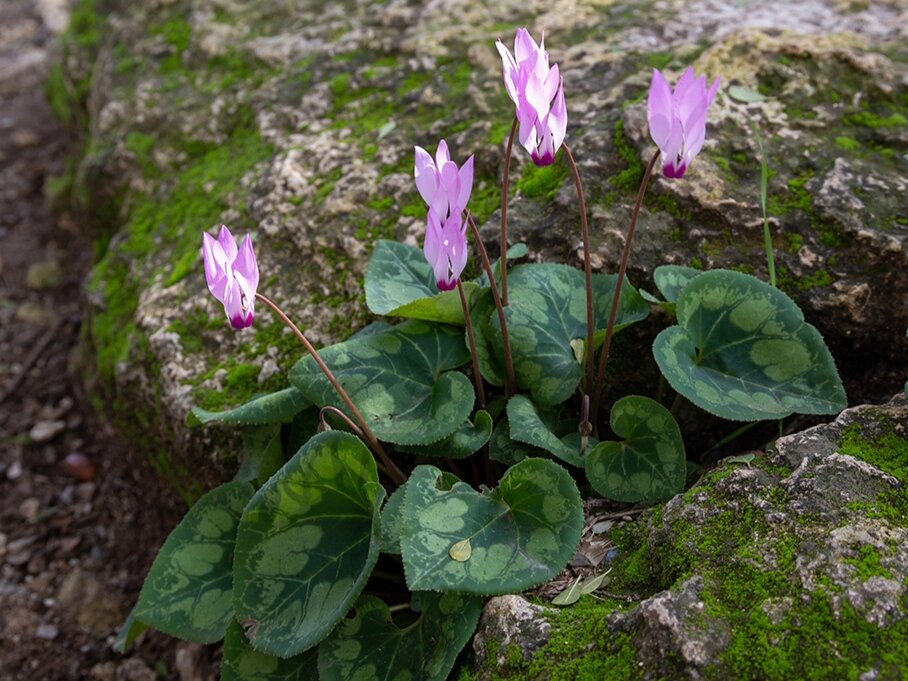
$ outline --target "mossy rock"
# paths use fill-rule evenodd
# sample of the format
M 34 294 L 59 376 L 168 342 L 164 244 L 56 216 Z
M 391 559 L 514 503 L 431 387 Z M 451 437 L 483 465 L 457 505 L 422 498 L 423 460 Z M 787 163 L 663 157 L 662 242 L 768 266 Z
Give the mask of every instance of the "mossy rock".
M 564 3 L 542 15 L 516 0 L 494 4 L 215 2 L 204 0 L 134 3 L 123 0 L 78 0 L 47 89 L 55 110 L 79 135 L 69 175 L 54 185 L 96 235 L 96 265 L 90 278 L 86 338 L 93 352 L 98 401 L 155 454 L 177 483 L 184 475 L 205 485 L 231 470 L 234 443 L 214 431 L 189 431 L 183 423 L 191 407 L 222 408 L 284 385 L 284 373 L 300 353 L 291 335 L 259 309 L 254 328 L 234 333 L 206 291 L 199 255 L 200 232 L 222 223 L 254 237 L 264 292 L 282 305 L 317 344 L 339 341 L 367 322 L 361 279 L 373 244 L 380 237 L 422 242 L 424 211 L 412 181 L 412 146 L 433 147 L 444 136 L 458 159 L 476 153 L 476 180 L 470 205 L 493 251 L 497 236 L 497 188 L 512 108 L 503 90 L 494 38 L 509 40 L 518 25 L 546 31 L 551 58 L 563 67 L 570 119 L 568 138 L 588 189 L 595 267 L 614 272 L 642 163 L 652 153 L 645 131 L 644 99 L 653 65 L 676 75 L 686 66 L 765 92 L 765 101 L 744 106 L 720 92 L 713 107 L 706 147 L 683 182 L 657 181 L 648 194 L 632 260 L 633 282 L 645 286 L 654 266 L 666 262 L 734 267 L 763 275 L 757 163 L 750 122 L 762 129 L 773 173 L 770 194 L 780 280 L 824 332 L 833 349 L 879 358 L 883 378 L 906 361 L 895 349 L 908 323 L 907 312 L 895 303 L 906 296 L 904 186 L 905 106 L 906 56 L 888 7 L 845 9 L 830 1 L 810 24 L 800 15 L 774 18 L 774 27 L 817 32 L 844 25 L 856 30 L 851 38 L 768 37 L 758 32 L 737 32 L 760 15 L 729 0 L 720 28 L 683 2 Z M 578 209 L 564 165 L 539 173 L 518 147 L 513 166 L 512 240 L 529 242 L 532 257 L 578 264 Z
M 864 406 L 846 410 L 832 423 L 779 439 L 774 448 L 750 464 L 728 463 L 706 474 L 696 486 L 613 537 L 623 548 L 613 565 L 605 599 L 583 598 L 569 609 L 537 608 L 536 619 L 520 623 L 519 630 L 546 634 L 514 639 L 529 650 L 499 654 L 515 641 L 503 640 L 494 603 L 487 607 L 478 636 L 477 650 L 496 652 L 481 659 L 480 679 L 567 679 L 788 679 L 903 678 L 908 671 L 908 519 L 908 400 L 903 396 L 884 406 Z M 523 610 L 512 602 L 509 613 Z

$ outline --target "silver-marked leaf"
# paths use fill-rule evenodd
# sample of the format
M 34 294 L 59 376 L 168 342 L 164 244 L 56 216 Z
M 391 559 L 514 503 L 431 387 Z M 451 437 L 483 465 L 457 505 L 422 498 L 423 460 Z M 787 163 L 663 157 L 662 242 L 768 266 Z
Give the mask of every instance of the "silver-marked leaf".
M 686 285 L 696 277 L 704 272 L 690 267 L 674 265 L 663 265 L 655 268 L 653 275 L 655 283 L 667 302 L 671 303 L 675 303 Z
M 216 488 L 199 499 L 169 536 L 158 553 L 145 581 L 134 612 L 135 618 L 147 625 L 172 636 L 200 643 L 212 643 L 222 639 L 233 614 L 231 598 L 233 553 L 238 523 L 243 510 L 253 493 L 253 488 L 248 482 L 230 482 Z
M 317 645 L 343 617 L 361 591 L 377 559 L 380 547 L 380 507 L 386 493 L 379 483 L 375 462 L 366 446 L 353 435 L 330 430 L 315 436 L 256 493 L 242 515 L 237 535 L 234 571 L 234 603 L 237 620 L 251 631 L 249 638 L 256 649 L 285 659 Z
M 402 525 L 402 511 L 405 492 L 407 484 L 406 482 L 390 495 L 383 507 L 381 513 L 381 552 L 400 555 L 400 536 Z
M 485 380 L 496 386 L 503 386 L 505 382 L 505 370 L 503 362 L 503 353 L 500 336 L 493 333 L 492 317 L 497 315 L 492 294 L 490 289 L 483 289 L 477 297 L 471 309 L 471 319 L 474 330 L 476 349 L 480 367 L 480 372 Z
M 243 431 L 243 451 L 241 463 L 234 479 L 246 482 L 252 482 L 259 486 L 283 465 L 284 461 L 281 437 L 281 426 L 276 423 L 267 425 L 247 427 Z
M 528 248 L 525 243 L 519 242 L 509 247 L 506 255 L 508 262 L 525 257 L 528 252 Z M 484 269 L 481 274 L 474 280 L 478 285 L 484 288 L 489 287 L 489 279 Z M 500 258 L 496 258 L 492 264 L 492 269 L 496 282 L 500 282 L 500 267 L 501 263 Z
M 505 417 L 496 424 L 489 442 L 489 456 L 492 460 L 508 466 L 514 465 L 528 457 L 542 454 L 542 450 L 519 442 L 511 438 L 509 424 Z
M 515 267 L 509 276 L 509 304 L 505 312 L 518 386 L 530 391 L 533 401 L 543 407 L 559 404 L 569 398 L 579 385 L 583 370 L 577 361 L 570 341 L 586 338 L 587 332 L 585 283 L 583 271 L 561 264 L 531 264 Z M 605 328 L 617 275 L 593 275 L 595 329 Z M 626 281 L 622 289 L 617 321 L 618 329 L 648 316 L 649 308 L 633 287 Z M 501 343 L 501 327 L 496 314 L 490 318 L 496 342 Z M 603 330 L 598 339 L 605 337 Z
M 510 593 L 533 587 L 555 576 L 572 557 L 579 542 L 583 523 L 583 510 L 579 493 L 573 480 L 564 468 L 549 460 L 533 458 L 524 460 L 508 469 L 495 490 L 479 493 L 465 483 L 458 483 L 449 489 L 441 489 L 438 483 L 442 472 L 431 466 L 418 466 L 410 476 L 404 501 L 401 546 L 407 582 L 411 590 L 453 591 L 480 594 Z M 467 560 L 452 558 L 450 548 L 469 539 L 471 550 Z
M 835 414 L 846 407 L 846 396 L 832 357 L 816 328 L 805 322 L 801 311 L 794 302 L 779 290 L 749 275 L 723 270 L 714 270 L 699 275 L 685 287 L 677 304 L 678 325 L 667 328 L 658 335 L 653 347 L 655 359 L 672 388 L 699 407 L 723 418 L 745 421 L 783 418 L 793 413 L 816 414 Z
M 623 441 L 602 441 L 590 451 L 586 460 L 587 477 L 594 488 L 607 498 L 628 502 L 656 502 L 668 499 L 683 490 L 686 470 L 684 445 L 677 424 L 669 411 L 656 401 L 641 396 L 628 396 L 617 401 L 612 407 L 610 423 L 612 429 Z
M 348 393 L 377 437 L 382 441 L 406 445 L 424 445 L 439 441 L 455 432 L 470 415 L 475 397 L 471 381 L 461 372 L 447 371 L 468 362 L 469 354 L 460 329 L 411 320 L 390 329 L 323 349 L 319 354 Z M 344 403 L 312 359 L 309 355 L 296 363 L 289 375 L 291 382 L 319 406 L 331 405 L 346 411 Z
M 281 659 L 256 650 L 251 646 L 242 628 L 236 621 L 232 621 L 227 630 L 224 642 L 223 659 L 221 665 L 221 681 L 319 681 L 317 666 L 318 650 L 314 648 L 288 659 Z
M 239 425 L 257 425 L 288 422 L 297 414 L 312 404 L 299 390 L 292 386 L 277 392 L 258 396 L 240 406 L 230 410 L 219 412 L 212 412 L 197 407 L 193 408 L 187 418 L 187 422 L 190 426 L 214 422 Z
M 354 616 L 343 621 L 331 636 L 319 647 L 318 668 L 321 681 L 444 681 L 450 673 L 458 654 L 474 633 L 482 608 L 482 599 L 468 595 L 452 593 L 419 593 L 420 613 L 416 621 L 401 628 L 394 621 L 387 604 L 372 596 L 364 596 L 356 604 Z
M 112 647 L 114 651 L 122 654 L 127 651 L 138 636 L 148 629 L 148 626 L 136 618 L 136 606 L 134 606 L 119 631 Z
M 574 437 L 559 438 L 545 423 L 539 414 L 534 404 L 525 395 L 515 395 L 508 403 L 507 410 L 509 427 L 512 439 L 538 447 L 552 454 L 567 463 L 582 468 L 584 464 L 585 455 L 581 453 L 579 433 Z M 588 447 L 594 445 L 595 441 L 591 439 Z
M 433 272 L 420 249 L 396 241 L 379 240 L 368 265 L 364 283 L 367 307 L 375 314 L 404 317 L 451 324 L 463 325 L 464 321 L 461 301 L 457 291 L 438 292 Z M 463 282 L 468 302 L 479 287 L 471 282 Z
M 399 445 L 396 450 L 428 457 L 443 457 L 451 459 L 463 459 L 478 451 L 491 437 L 493 425 L 492 419 L 488 412 L 479 409 L 474 418 L 474 422 L 467 421 L 456 431 L 445 439 L 433 444 L 420 446 L 409 446 Z

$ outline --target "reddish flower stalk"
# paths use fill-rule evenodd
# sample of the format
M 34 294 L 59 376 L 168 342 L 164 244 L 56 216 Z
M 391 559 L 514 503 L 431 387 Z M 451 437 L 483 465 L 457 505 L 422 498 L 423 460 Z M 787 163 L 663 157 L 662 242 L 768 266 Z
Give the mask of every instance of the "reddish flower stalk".
M 476 348 L 474 332 L 470 314 L 470 310 L 467 302 L 462 283 L 458 280 L 457 287 L 462 305 L 466 331 L 470 348 L 478 404 L 481 409 L 485 409 L 486 403 L 482 377 L 479 366 L 479 361 Z
M 501 327 L 506 379 L 506 395 L 508 399 L 516 393 L 516 382 L 508 332 L 502 303 L 495 280 L 493 271 L 487 253 L 472 216 L 468 210 L 467 220 L 477 245 L 485 271 L 490 283 L 491 291 Z
M 592 395 L 591 419 L 596 423 L 598 411 L 600 405 L 606 367 L 609 355 L 610 346 L 618 311 L 622 286 L 626 271 L 633 238 L 646 189 L 655 166 L 660 157 L 661 153 L 658 149 L 647 166 L 638 192 L 623 250 L 618 272 L 604 340 L 600 356 L 595 386 Z
M 357 408 L 331 371 L 302 332 L 298 328 L 276 304 L 260 293 L 256 293 L 255 297 L 270 308 L 294 333 L 351 412 L 368 444 L 379 457 L 384 466 L 397 484 L 401 485 L 407 481 L 407 477 L 388 456 Z
M 507 277 L 507 252 L 508 248 L 507 237 L 507 217 L 510 165 L 513 143 L 519 121 L 515 115 L 511 128 L 507 143 L 504 161 L 503 171 L 502 186 L 500 252 L 501 301 L 504 306 L 508 306 Z

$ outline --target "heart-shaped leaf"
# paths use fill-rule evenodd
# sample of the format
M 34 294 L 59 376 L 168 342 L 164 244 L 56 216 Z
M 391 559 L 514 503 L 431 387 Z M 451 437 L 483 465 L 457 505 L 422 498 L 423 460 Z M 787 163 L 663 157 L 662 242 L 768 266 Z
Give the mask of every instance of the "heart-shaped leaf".
M 690 267 L 673 265 L 663 265 L 655 268 L 653 275 L 655 283 L 667 302 L 671 303 L 675 303 L 686 285 L 693 279 L 704 272 Z
M 684 288 L 677 305 L 678 325 L 663 330 L 655 340 L 653 352 L 660 369 L 672 388 L 696 405 L 723 418 L 745 421 L 783 418 L 793 413 L 818 414 L 838 414 L 848 403 L 833 360 L 819 332 L 804 320 L 802 312 L 792 300 L 779 290 L 749 275 L 723 270 L 716 270 L 700 274 Z
M 585 282 L 583 272 L 569 266 L 557 264 L 532 264 L 515 267 L 509 276 L 509 305 L 505 311 L 517 381 L 520 386 L 530 391 L 533 401 L 543 407 L 556 405 L 568 399 L 577 388 L 582 376 L 582 368 L 576 358 L 571 342 L 576 339 L 584 340 L 587 334 Z M 596 328 L 605 328 L 617 275 L 593 275 L 594 309 Z M 618 329 L 648 316 L 649 308 L 633 287 L 626 281 L 623 286 L 617 319 Z M 497 315 L 492 315 L 491 324 L 497 342 L 501 343 L 501 329 Z
M 447 593 L 418 593 L 420 615 L 416 621 L 401 629 L 395 622 L 387 605 L 373 596 L 364 596 L 357 602 L 354 616 L 343 621 L 331 636 L 319 647 L 318 668 L 321 681 L 353 681 L 359 679 L 410 679 L 416 681 L 444 681 L 448 676 L 460 651 L 473 635 L 482 609 L 482 600 L 465 594 Z
M 420 249 L 396 241 L 378 240 L 368 266 L 365 277 L 366 302 L 369 310 L 375 314 L 404 317 L 460 325 L 464 324 L 462 305 L 458 291 L 438 292 L 433 272 Z M 468 302 L 478 289 L 478 285 L 471 282 L 462 282 Z
M 413 320 L 380 332 L 323 349 L 319 353 L 350 396 L 377 437 L 387 442 L 405 445 L 424 445 L 439 441 L 457 431 L 470 415 L 474 400 L 473 388 L 468 378 L 460 372 L 446 371 L 466 363 L 470 358 L 461 331 L 455 327 L 435 325 Z M 291 382 L 318 406 L 332 405 L 346 411 L 344 403 L 311 358 L 307 356 L 296 363 L 289 375 Z
M 583 508 L 575 483 L 565 469 L 552 461 L 541 459 L 526 459 L 508 469 L 497 488 L 480 494 L 465 483 L 458 483 L 449 489 L 439 488 L 440 470 L 431 466 L 418 466 L 410 476 L 404 501 L 401 546 L 407 582 L 411 590 L 454 591 L 481 594 L 510 593 L 530 588 L 556 575 L 573 555 L 579 542 L 583 523 Z M 470 557 L 462 561 L 450 555 L 452 547 L 467 540 L 470 544 Z
M 278 658 L 256 650 L 251 646 L 241 626 L 234 620 L 228 627 L 224 642 L 223 657 L 221 665 L 221 681 L 319 681 L 317 667 L 318 649 L 314 648 L 287 659 Z
M 341 620 L 363 587 L 377 559 L 380 547 L 380 509 L 385 493 L 379 483 L 375 462 L 366 446 L 353 435 L 330 430 L 315 436 L 253 496 L 242 516 L 236 540 L 234 599 L 237 620 L 251 632 L 249 636 L 254 648 L 286 659 L 316 645 Z
M 580 443 L 579 434 L 559 438 L 545 423 L 539 414 L 535 406 L 525 395 L 515 395 L 508 403 L 507 409 L 508 419 L 512 439 L 539 447 L 569 464 L 583 468 L 585 455 L 580 451 Z M 595 442 L 592 438 L 587 446 L 591 447 Z
M 474 418 L 474 422 L 467 421 L 456 431 L 445 439 L 431 445 L 413 446 L 399 445 L 396 450 L 423 456 L 436 457 L 443 457 L 451 459 L 463 459 L 478 451 L 490 438 L 493 426 L 493 422 L 489 413 L 483 410 L 478 410 Z
M 612 408 L 610 422 L 612 430 L 625 440 L 621 442 L 609 441 L 601 442 L 590 451 L 586 460 L 586 470 L 589 481 L 598 492 L 611 499 L 628 502 L 654 502 L 666 500 L 683 490 L 685 479 L 685 452 L 679 429 L 671 413 L 656 401 L 641 396 L 628 396 L 617 401 Z
M 496 386 L 503 386 L 505 382 L 505 370 L 503 362 L 503 351 L 500 338 L 493 331 L 491 318 L 497 315 L 493 297 L 490 289 L 483 289 L 477 297 L 471 309 L 471 319 L 474 330 L 477 355 L 480 367 L 480 372 L 485 380 Z
M 247 482 L 252 482 L 260 486 L 283 465 L 284 461 L 283 447 L 281 441 L 281 428 L 279 424 L 266 425 L 243 428 L 243 453 L 239 469 L 234 479 Z
M 190 426 L 215 422 L 220 423 L 242 425 L 258 425 L 288 422 L 297 414 L 312 404 L 298 389 L 291 387 L 272 393 L 258 396 L 243 405 L 230 410 L 219 412 L 212 412 L 197 407 L 193 408 L 187 418 L 187 422 Z
M 530 456 L 543 455 L 543 451 L 538 448 L 529 446 L 525 443 L 521 443 L 511 437 L 508 420 L 504 418 L 496 424 L 489 442 L 489 458 L 510 467 Z
M 212 643 L 222 639 L 233 614 L 231 598 L 234 545 L 240 516 L 253 493 L 253 488 L 249 483 L 235 481 L 220 486 L 200 498 L 169 536 L 160 550 L 147 576 L 133 615 L 144 624 L 176 637 L 199 643 Z

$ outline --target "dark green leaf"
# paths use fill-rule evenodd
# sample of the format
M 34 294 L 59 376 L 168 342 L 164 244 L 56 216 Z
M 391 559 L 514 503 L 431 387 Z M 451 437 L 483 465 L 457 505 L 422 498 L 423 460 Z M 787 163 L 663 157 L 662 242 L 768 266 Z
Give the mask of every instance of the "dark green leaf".
M 505 311 L 518 385 L 530 391 L 533 401 L 543 407 L 556 405 L 568 399 L 577 388 L 583 375 L 570 342 L 576 339 L 585 340 L 587 331 L 585 286 L 583 272 L 565 265 L 553 264 L 533 264 L 515 267 L 509 276 L 509 305 Z M 633 287 L 625 281 L 622 291 L 617 320 L 618 329 L 648 316 L 649 308 Z M 595 326 L 605 328 L 617 275 L 593 275 Z M 497 344 L 501 342 L 501 330 L 498 318 L 495 314 L 490 320 Z M 605 336 L 602 330 L 597 343 Z
M 656 268 L 653 274 L 656 285 L 668 303 L 675 303 L 686 285 L 693 279 L 704 272 L 690 267 L 673 265 L 664 265 Z
M 191 426 L 213 422 L 229 424 L 248 425 L 257 425 L 287 422 L 311 404 L 294 386 L 274 393 L 258 396 L 241 406 L 224 412 L 212 412 L 197 407 L 193 408 L 187 418 L 187 423 Z
M 542 450 L 521 443 L 511 438 L 508 421 L 505 417 L 496 424 L 490 439 L 489 454 L 490 459 L 508 466 L 515 464 L 530 456 L 541 455 Z
M 541 459 L 527 459 L 508 469 L 495 490 L 479 494 L 465 483 L 457 483 L 450 490 L 440 489 L 438 483 L 442 471 L 430 466 L 418 466 L 410 476 L 404 501 L 401 546 L 408 586 L 413 590 L 437 590 L 485 594 L 508 593 L 530 588 L 556 575 L 573 555 L 579 542 L 583 523 L 583 509 L 576 485 L 565 469 L 552 461 Z M 451 555 L 451 549 L 469 540 L 469 557 Z
M 253 492 L 252 486 L 245 482 L 230 482 L 213 490 L 199 499 L 169 536 L 160 550 L 147 576 L 134 611 L 136 618 L 149 626 L 176 637 L 199 643 L 212 643 L 222 639 L 233 613 L 231 598 L 233 553 L 238 521 Z
M 243 457 L 238 471 L 234 479 L 239 481 L 250 482 L 260 486 L 275 472 L 282 466 L 284 462 L 281 438 L 281 427 L 278 423 L 268 425 L 248 427 L 243 430 Z
M 818 331 L 804 321 L 802 311 L 784 293 L 749 275 L 723 270 L 715 270 L 699 275 L 685 287 L 677 305 L 678 325 L 663 330 L 656 339 L 653 349 L 656 361 L 672 388 L 696 405 L 723 418 L 745 421 L 783 418 L 793 413 L 834 414 L 846 408 L 846 397 L 833 360 Z
M 136 612 L 137 606 L 134 606 L 119 631 L 112 647 L 114 651 L 123 654 L 127 651 L 138 636 L 148 629 L 148 626 L 136 618 Z
M 378 557 L 380 546 L 380 509 L 385 492 L 379 484 L 375 462 L 366 446 L 353 435 L 331 430 L 315 436 L 256 493 L 243 513 L 236 540 L 234 599 L 237 620 L 251 631 L 249 638 L 257 649 L 286 659 L 314 646 L 341 620 L 362 589 Z
M 488 412 L 479 409 L 474 418 L 474 423 L 467 421 L 454 433 L 441 441 L 430 445 L 416 446 L 398 446 L 396 450 L 423 456 L 442 457 L 453 459 L 462 459 L 471 455 L 480 449 L 490 439 L 493 425 L 492 419 Z
M 394 621 L 387 605 L 375 597 L 365 596 L 357 602 L 354 617 L 344 620 L 319 649 L 318 667 L 321 681 L 387 681 L 408 679 L 414 681 L 444 681 L 448 676 L 460 651 L 473 635 L 482 609 L 482 600 L 465 594 L 447 593 L 419 593 L 420 613 L 417 621 L 401 629 Z
M 439 292 L 432 271 L 421 250 L 396 241 L 378 240 L 365 276 L 366 301 L 369 310 L 375 314 L 404 317 L 451 324 L 463 325 L 464 321 L 461 301 L 457 291 Z M 478 289 L 477 285 L 471 282 L 463 282 L 468 302 Z
M 469 353 L 463 341 L 462 331 L 455 327 L 435 325 L 413 320 L 384 331 L 323 349 L 319 353 L 350 396 L 377 437 L 383 441 L 406 445 L 424 445 L 441 440 L 455 432 L 471 414 L 474 398 L 473 386 L 463 373 L 446 370 L 460 366 L 469 360 Z M 299 361 L 290 372 L 290 381 L 319 406 L 332 405 L 347 411 L 344 403 L 311 358 L 307 356 Z
M 671 413 L 656 401 L 641 396 L 629 396 L 617 401 L 612 407 L 610 423 L 612 429 L 618 436 L 626 438 L 623 442 L 607 441 L 601 442 L 589 452 L 586 462 L 588 480 L 598 492 L 611 499 L 628 502 L 655 502 L 667 500 L 684 489 L 685 477 L 685 452 L 679 429 Z
M 241 626 L 234 619 L 227 630 L 224 643 L 223 659 L 221 665 L 221 681 L 319 681 L 317 666 L 318 650 L 314 648 L 288 659 L 281 659 L 256 650 L 251 646 Z
M 492 294 L 490 289 L 483 289 L 476 299 L 471 309 L 471 320 L 473 324 L 477 355 L 479 360 L 480 372 L 486 381 L 496 386 L 503 386 L 505 381 L 505 370 L 503 362 L 503 352 L 500 337 L 493 332 L 491 317 L 498 317 Z M 465 343 L 468 343 L 465 331 Z
M 579 432 L 576 437 L 568 436 L 560 439 L 542 419 L 533 403 L 526 397 L 522 395 L 515 395 L 509 402 L 507 407 L 508 421 L 512 439 L 538 447 L 550 453 L 569 464 L 583 468 L 585 455 L 580 452 Z M 588 446 L 592 446 L 596 442 L 591 440 Z

